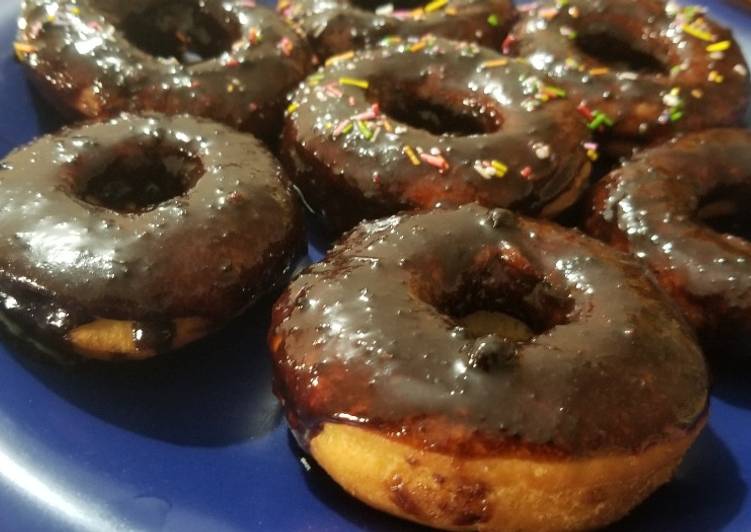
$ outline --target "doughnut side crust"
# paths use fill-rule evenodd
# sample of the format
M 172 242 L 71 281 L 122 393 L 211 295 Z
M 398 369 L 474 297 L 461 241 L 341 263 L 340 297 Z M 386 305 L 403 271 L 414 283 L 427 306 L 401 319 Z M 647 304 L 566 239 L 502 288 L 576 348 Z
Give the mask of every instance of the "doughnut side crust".
M 411 521 L 447 530 L 474 530 L 555 531 L 599 528 L 618 520 L 670 479 L 686 452 L 703 428 L 706 418 L 702 420 L 692 429 L 637 453 L 612 453 L 596 457 L 572 459 L 541 459 L 524 455 L 468 459 L 415 448 L 363 427 L 327 422 L 310 443 L 310 453 L 329 475 L 349 493 L 372 507 Z

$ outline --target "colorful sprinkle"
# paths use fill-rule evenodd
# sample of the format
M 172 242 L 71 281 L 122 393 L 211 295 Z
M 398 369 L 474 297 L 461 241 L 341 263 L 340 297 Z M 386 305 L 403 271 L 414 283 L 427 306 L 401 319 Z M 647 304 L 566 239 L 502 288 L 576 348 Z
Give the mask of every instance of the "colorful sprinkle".
M 350 119 L 347 119 L 340 122 L 335 128 L 332 133 L 333 137 L 336 138 L 340 135 L 348 133 L 353 128 L 352 123 Z
M 26 43 L 15 42 L 13 46 L 14 46 L 14 50 L 16 55 L 19 59 L 24 59 L 25 55 L 36 52 L 38 49 L 36 46 Z
M 294 48 L 294 43 L 286 36 L 281 39 L 277 45 L 277 48 L 281 51 L 284 56 L 290 56 Z
M 504 40 L 502 44 L 502 52 L 505 54 L 510 54 L 512 50 L 513 45 L 517 40 L 513 34 L 509 34 Z
M 599 129 L 604 126 L 608 127 L 612 127 L 614 123 L 612 119 L 606 114 L 600 111 L 596 110 L 592 112 L 592 119 L 587 126 L 590 130 L 595 130 Z
M 597 161 L 599 157 L 598 149 L 599 147 L 597 143 L 593 142 L 586 142 L 582 144 L 585 149 L 587 157 L 592 161 Z
M 481 70 L 495 68 L 505 66 L 509 63 L 509 60 L 505 58 L 500 58 L 502 59 L 498 59 L 486 61 L 481 64 L 480 67 Z
M 433 0 L 424 6 L 425 13 L 430 13 L 439 10 L 444 7 L 448 4 L 448 0 Z
M 255 45 L 260 42 L 262 38 L 260 29 L 256 27 L 253 27 L 249 30 L 248 35 L 248 39 L 251 45 Z
M 343 53 L 332 56 L 325 61 L 325 66 L 329 66 L 336 63 L 350 59 L 354 56 L 354 51 L 350 51 Z
M 711 42 L 716 40 L 716 37 L 712 33 L 705 30 L 700 27 L 699 24 L 703 19 L 699 19 L 691 24 L 683 24 L 681 28 L 683 32 L 696 38 L 704 41 Z
M 718 42 L 708 45 L 706 48 L 707 51 L 713 53 L 718 52 L 722 52 L 727 50 L 731 47 L 731 43 L 728 39 L 723 41 Z
M 505 164 L 497 160 L 492 160 L 490 163 L 491 167 L 495 170 L 497 175 L 501 177 L 505 176 L 508 171 L 508 166 Z
M 420 159 L 430 165 L 442 171 L 448 170 L 449 166 L 448 162 L 440 154 L 436 155 L 425 153 L 420 153 Z
M 534 174 L 533 170 L 531 166 L 525 166 L 520 172 L 523 178 L 529 180 L 533 179 Z
M 361 134 L 366 140 L 371 138 L 373 134 L 365 122 L 361 120 L 357 120 L 356 122 L 357 126 L 358 129 Z
M 589 74 L 592 76 L 599 76 L 607 74 L 610 72 L 610 69 L 606 67 L 597 67 L 599 68 L 594 68 L 589 70 Z
M 300 105 L 298 102 L 294 101 L 292 102 L 291 102 L 287 108 L 287 113 L 289 114 L 294 113 L 298 108 L 299 110 Z
M 414 166 L 418 166 L 421 164 L 419 159 L 415 153 L 412 147 L 408 145 L 404 145 L 403 152 Z
M 357 87 L 363 89 L 368 89 L 370 83 L 366 80 L 347 77 L 342 77 L 338 79 L 340 85 L 344 85 Z
M 718 71 L 714 70 L 713 70 L 709 73 L 708 78 L 708 80 L 712 82 L 718 83 L 722 83 L 724 82 L 724 78 Z

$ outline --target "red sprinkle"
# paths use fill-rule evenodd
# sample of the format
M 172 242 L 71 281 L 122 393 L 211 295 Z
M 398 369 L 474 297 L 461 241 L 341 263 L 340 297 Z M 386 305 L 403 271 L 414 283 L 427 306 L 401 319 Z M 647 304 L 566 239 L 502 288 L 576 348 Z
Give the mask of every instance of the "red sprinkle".
M 586 102 L 582 101 L 577 107 L 577 111 L 589 121 L 591 121 L 592 120 L 594 116 L 592 110 L 587 106 Z
M 517 40 L 512 34 L 509 34 L 504 40 L 502 44 L 502 52 L 505 54 L 509 54 L 512 52 L 512 48 Z
M 531 166 L 525 166 L 520 172 L 520 173 L 524 178 L 529 180 L 532 179 L 533 175 L 533 170 Z

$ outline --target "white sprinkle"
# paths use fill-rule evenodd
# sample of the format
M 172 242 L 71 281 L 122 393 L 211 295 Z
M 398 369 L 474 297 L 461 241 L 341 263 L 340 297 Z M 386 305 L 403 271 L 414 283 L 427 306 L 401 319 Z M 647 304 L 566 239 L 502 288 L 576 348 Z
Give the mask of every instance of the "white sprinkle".
M 737 64 L 733 69 L 736 73 L 742 76 L 747 76 L 748 72 L 747 68 L 742 64 Z
M 540 143 L 535 143 L 533 146 L 536 156 L 540 159 L 548 159 L 550 156 L 550 147 L 548 144 Z

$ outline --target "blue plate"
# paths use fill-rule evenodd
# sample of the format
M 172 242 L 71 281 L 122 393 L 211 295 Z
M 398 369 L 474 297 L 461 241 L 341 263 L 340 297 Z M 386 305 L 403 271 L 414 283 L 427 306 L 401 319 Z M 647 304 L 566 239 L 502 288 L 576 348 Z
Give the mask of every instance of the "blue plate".
M 270 368 L 265 342 L 269 301 L 219 334 L 177 356 L 147 363 L 124 374 L 105 371 L 79 373 L 59 369 L 20 354 L 8 338 L 0 346 L 0 530 L 165 530 L 169 531 L 306 530 L 348 531 L 355 530 L 417 530 L 412 526 L 377 512 L 348 497 L 318 469 L 304 461 L 289 436 L 279 406 L 271 393 Z M 621 531 L 751 531 L 751 507 L 747 484 L 751 475 L 751 363 L 744 367 L 718 368 L 709 426 L 694 447 L 672 483 L 663 488 L 613 529 Z M 57 126 L 55 115 L 32 93 L 11 53 L 18 3 L 1 0 L 0 13 L 0 155 Z M 721 2 L 706 2 L 714 17 L 733 27 L 751 58 L 751 16 Z M 318 260 L 322 253 L 311 244 L 310 260 Z

